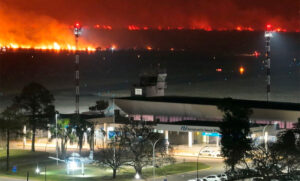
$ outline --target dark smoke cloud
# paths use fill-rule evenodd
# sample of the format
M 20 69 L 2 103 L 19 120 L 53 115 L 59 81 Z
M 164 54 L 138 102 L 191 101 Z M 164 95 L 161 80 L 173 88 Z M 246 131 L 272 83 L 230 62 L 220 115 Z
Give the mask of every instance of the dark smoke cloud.
M 1 0 L 7 7 L 24 12 L 33 12 L 37 15 L 48 16 L 59 21 L 67 24 L 71 24 L 78 20 L 88 25 L 101 24 L 107 24 L 117 28 L 124 28 L 131 24 L 142 26 L 150 26 L 154 27 L 161 26 L 179 26 L 201 28 L 210 27 L 214 29 L 223 28 L 233 29 L 237 26 L 247 26 L 256 29 L 263 29 L 266 23 L 270 23 L 287 29 L 293 31 L 300 28 L 300 0 L 54 0 L 50 1 L 46 0 Z

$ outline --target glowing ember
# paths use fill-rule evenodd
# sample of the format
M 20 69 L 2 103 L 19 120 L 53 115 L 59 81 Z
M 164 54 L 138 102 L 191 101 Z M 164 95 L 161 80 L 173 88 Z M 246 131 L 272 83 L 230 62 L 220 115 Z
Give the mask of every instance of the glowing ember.
M 244 67 L 240 67 L 239 70 L 239 71 L 241 75 L 244 74 L 245 70 Z
M 242 31 L 242 27 L 239 26 L 235 29 L 238 31 Z
M 116 50 L 117 46 L 116 45 L 112 45 L 110 49 L 113 51 Z
M 272 25 L 271 24 L 267 24 L 266 27 L 268 31 L 270 31 L 272 27 Z
M 222 72 L 222 68 L 218 68 L 217 67 L 216 72 Z
M 260 53 L 258 51 L 254 51 L 253 56 L 257 57 L 256 58 L 260 56 Z
M 147 46 L 146 49 L 150 51 L 152 50 L 152 47 L 151 46 Z
M 128 28 L 130 30 L 140 30 L 141 28 L 135 25 L 129 25 Z

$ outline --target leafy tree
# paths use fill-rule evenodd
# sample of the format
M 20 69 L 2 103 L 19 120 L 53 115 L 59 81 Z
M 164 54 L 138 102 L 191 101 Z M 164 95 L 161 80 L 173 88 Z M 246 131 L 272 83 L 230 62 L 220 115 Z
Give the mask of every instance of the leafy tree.
M 6 131 L 6 148 L 7 152 L 6 163 L 6 167 L 7 171 L 9 170 L 9 166 L 10 148 L 10 138 L 12 133 L 17 134 L 22 130 L 24 124 L 24 120 L 25 118 L 21 113 L 16 105 L 13 105 L 8 107 L 1 113 L 0 118 L 0 129 L 4 130 L 5 133 Z
M 282 166 L 286 168 L 287 168 L 287 174 L 289 174 L 299 169 L 300 167 L 300 149 L 298 145 L 297 144 L 297 139 L 294 130 L 286 130 L 278 135 L 278 140 L 276 144 L 275 145 L 276 150 L 278 151 L 283 159 L 281 163 Z
M 54 99 L 53 95 L 43 86 L 37 83 L 30 83 L 24 87 L 20 95 L 15 97 L 14 103 L 23 109 L 23 110 L 28 117 L 29 124 L 31 128 L 32 132 L 32 146 L 31 150 L 35 152 L 35 139 L 36 129 L 38 128 L 42 128 L 42 129 L 46 127 L 49 121 L 54 119 L 55 112 L 53 103 Z
M 89 107 L 89 110 L 92 111 L 101 111 L 105 109 L 109 106 L 109 103 L 108 102 L 103 100 L 98 100 L 100 101 L 96 101 L 96 105 L 92 106 Z
M 123 165 L 128 162 L 127 156 L 127 152 L 126 147 L 122 146 L 121 141 L 121 137 L 117 134 L 116 134 L 109 144 L 108 145 L 108 146 L 95 154 L 95 159 L 99 161 L 100 163 L 109 167 L 113 170 L 113 179 L 117 178 L 116 177 L 117 170 Z
M 134 167 L 135 171 L 140 175 L 142 174 L 142 170 L 145 166 L 152 165 L 153 148 L 152 146 L 154 142 L 160 138 L 160 134 L 158 133 L 154 133 L 153 130 L 152 126 L 146 125 L 145 121 L 141 123 L 140 124 L 136 122 L 131 122 L 130 124 L 126 124 L 121 127 L 120 126 L 121 138 L 121 146 L 125 147 L 128 152 L 128 157 L 131 161 L 126 164 Z M 156 147 L 156 153 L 159 153 L 159 155 L 165 155 L 166 153 L 166 145 L 164 144 L 157 144 Z
M 280 132 L 277 136 L 277 142 L 268 144 L 268 151 L 264 144 L 255 147 L 248 153 L 246 158 L 248 159 L 249 163 L 247 167 L 250 174 L 254 169 L 257 175 L 263 177 L 265 181 L 274 178 L 286 180 L 288 178 L 298 180 L 297 175 L 299 174 L 298 170 L 300 169 L 300 145 L 297 143 L 300 143 L 299 126 L 300 125 L 296 125 L 294 129 L 290 129 Z M 248 164 L 245 161 L 244 164 Z
M 238 104 L 231 99 L 225 99 L 223 103 L 217 107 L 224 113 L 223 120 L 220 126 L 220 132 L 222 136 L 221 141 L 221 150 L 222 154 L 225 158 L 225 164 L 230 168 L 229 172 L 234 172 L 235 168 L 235 165 L 239 163 L 243 159 L 247 152 L 247 151 L 251 150 L 251 138 L 248 138 L 250 131 L 250 127 L 249 118 L 252 113 L 252 110 L 246 107 L 244 107 Z
M 273 178 L 278 178 L 282 175 L 284 167 L 281 163 L 284 159 L 278 151 L 273 144 L 269 144 L 268 149 L 268 151 L 263 144 L 253 148 L 248 155 L 248 159 L 252 161 L 250 161 L 250 167 L 249 165 L 250 171 L 255 170 L 257 174 L 257 176 L 263 177 L 263 179 L 268 181 L 272 179 Z

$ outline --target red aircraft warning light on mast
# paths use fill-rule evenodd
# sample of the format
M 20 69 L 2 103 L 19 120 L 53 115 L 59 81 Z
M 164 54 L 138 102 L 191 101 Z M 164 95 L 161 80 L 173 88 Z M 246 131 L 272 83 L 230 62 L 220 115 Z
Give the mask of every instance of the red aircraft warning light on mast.
M 75 44 L 76 48 L 75 55 L 75 112 L 78 116 L 79 114 L 79 98 L 80 94 L 79 81 L 80 80 L 79 73 L 79 58 L 78 43 L 78 39 L 81 34 L 82 30 L 82 28 L 80 24 L 78 23 L 77 22 L 74 26 Z

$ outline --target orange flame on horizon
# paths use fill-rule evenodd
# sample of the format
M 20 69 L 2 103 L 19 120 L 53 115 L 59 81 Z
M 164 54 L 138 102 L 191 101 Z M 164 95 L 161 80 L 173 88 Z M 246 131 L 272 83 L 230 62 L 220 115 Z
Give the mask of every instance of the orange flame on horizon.
M 0 3 L 0 28 L 0 47 L 3 48 L 4 47 L 10 49 L 26 49 L 49 50 L 54 50 L 58 51 L 63 50 L 68 50 L 72 51 L 76 50 L 74 36 L 72 31 L 68 25 L 63 24 L 52 18 L 47 16 L 43 16 L 37 15 L 33 13 L 27 13 L 19 11 L 14 10 L 6 7 Z M 80 38 L 78 50 L 82 50 L 95 51 L 95 46 L 87 42 Z

